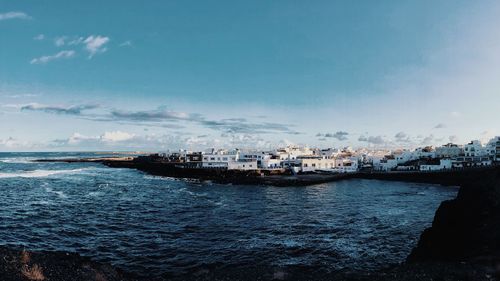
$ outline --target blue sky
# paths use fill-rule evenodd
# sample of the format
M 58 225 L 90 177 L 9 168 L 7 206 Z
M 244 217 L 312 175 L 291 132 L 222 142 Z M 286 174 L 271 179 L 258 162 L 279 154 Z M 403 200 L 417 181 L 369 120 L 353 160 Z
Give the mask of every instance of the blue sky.
M 0 150 L 104 150 L 113 149 L 154 150 L 185 148 L 195 149 L 216 146 L 249 147 L 269 147 L 280 144 L 295 143 L 326 147 L 332 146 L 411 147 L 488 138 L 500 133 L 498 129 L 500 98 L 500 33 L 494 28 L 500 24 L 500 5 L 495 1 L 316 1 L 159 1 L 148 3 L 141 1 L 0 1 Z

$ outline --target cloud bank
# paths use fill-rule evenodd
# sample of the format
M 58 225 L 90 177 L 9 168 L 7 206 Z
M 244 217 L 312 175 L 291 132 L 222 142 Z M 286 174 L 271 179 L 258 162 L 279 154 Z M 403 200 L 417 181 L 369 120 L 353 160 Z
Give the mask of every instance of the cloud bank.
M 75 51 L 71 50 L 63 50 L 65 51 L 61 51 L 53 55 L 44 56 L 37 58 L 32 59 L 30 62 L 30 64 L 45 64 L 51 61 L 61 59 L 66 59 L 71 58 L 75 56 Z
M 62 114 L 75 115 L 81 115 L 83 111 L 88 110 L 95 109 L 99 107 L 99 105 L 95 104 L 72 105 L 71 106 L 53 105 L 46 105 L 35 103 L 24 105 L 20 107 L 21 111 L 40 111 L 48 113 Z
M 27 20 L 32 19 L 32 17 L 23 12 L 16 11 L 12 11 L 10 12 L 4 13 L 0 13 L 0 21 L 6 20 L 17 19 Z

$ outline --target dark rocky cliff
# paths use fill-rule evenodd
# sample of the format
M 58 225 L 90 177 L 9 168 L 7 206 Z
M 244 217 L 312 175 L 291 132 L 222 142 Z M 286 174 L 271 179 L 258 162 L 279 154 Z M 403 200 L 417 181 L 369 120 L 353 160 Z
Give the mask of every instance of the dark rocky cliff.
M 489 173 L 480 176 L 462 185 L 456 199 L 443 202 L 437 210 L 432 226 L 424 231 L 417 246 L 408 257 L 408 263 L 435 261 L 466 262 L 475 262 L 486 263 L 496 266 L 500 261 L 500 169 L 496 168 Z

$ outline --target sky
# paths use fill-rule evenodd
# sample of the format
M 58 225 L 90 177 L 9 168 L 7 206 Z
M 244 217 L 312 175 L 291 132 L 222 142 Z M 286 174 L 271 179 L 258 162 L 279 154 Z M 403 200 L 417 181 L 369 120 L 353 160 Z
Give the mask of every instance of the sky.
M 0 151 L 162 150 L 219 148 L 269 148 L 290 144 L 330 147 L 412 148 L 427 145 L 441 145 L 449 142 L 464 143 L 474 139 L 485 141 L 500 133 L 500 1 L 320 1 L 125 1 L 0 0 Z

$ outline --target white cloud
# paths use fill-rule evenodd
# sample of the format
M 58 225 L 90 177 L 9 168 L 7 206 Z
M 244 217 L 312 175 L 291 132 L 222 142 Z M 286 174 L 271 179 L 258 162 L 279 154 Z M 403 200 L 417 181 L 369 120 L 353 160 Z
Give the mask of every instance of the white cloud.
M 10 137 L 6 139 L 0 139 L 0 149 L 11 150 L 27 149 L 31 149 L 37 147 L 38 147 L 38 145 L 27 141 L 21 140 L 11 137 Z
M 61 51 L 54 55 L 43 56 L 38 58 L 35 58 L 30 61 L 30 64 L 44 64 L 54 60 L 66 58 L 70 58 L 74 56 L 75 55 L 75 51 L 71 50 L 63 50 L 65 51 Z
M 79 37 L 75 38 L 68 42 L 67 45 L 78 45 L 83 43 L 85 39 L 84 37 Z
M 412 142 L 409 135 L 404 132 L 400 131 L 402 132 L 398 132 L 394 137 L 396 142 L 401 143 L 410 143 Z
M 110 38 L 105 36 L 97 35 L 98 36 L 92 35 L 86 37 L 78 36 L 59 36 L 54 39 L 54 43 L 57 47 L 68 46 L 74 46 L 83 45 L 84 50 L 89 53 L 88 58 L 92 58 L 95 54 L 103 53 L 107 51 L 107 47 L 106 46 L 110 40 Z M 119 45 L 121 46 L 126 46 L 131 44 L 130 40 Z
M 445 124 L 441 123 L 437 124 L 434 128 L 435 129 L 442 129 L 447 127 Z
M 105 52 L 108 49 L 104 46 L 110 41 L 109 37 L 105 37 L 98 35 L 96 36 L 92 35 L 88 37 L 82 42 L 85 44 L 85 49 L 90 53 L 89 58 L 91 58 L 96 54 Z
M 432 134 L 428 136 L 427 136 L 422 140 L 421 144 L 426 145 L 428 145 L 433 144 L 434 140 L 435 142 L 436 140 L 433 134 Z
M 13 11 L 9 12 L 0 14 L 0 21 L 4 20 L 15 19 L 23 19 L 25 20 L 32 19 L 32 17 L 23 12 Z
M 67 139 L 66 143 L 71 145 L 75 144 L 79 144 L 83 142 L 90 141 L 98 141 L 99 139 L 99 137 L 90 136 L 86 136 L 79 133 L 75 133 Z
M 270 149 L 277 146 L 277 143 L 272 143 L 252 134 L 225 134 L 220 136 L 220 138 L 208 135 L 190 136 L 185 136 L 178 134 L 157 134 L 153 133 L 144 135 L 138 135 L 122 131 L 109 131 L 99 135 L 86 135 L 79 133 L 75 133 L 66 139 L 59 139 L 46 144 L 46 147 L 55 148 L 59 150 L 63 148 L 73 149 L 77 147 L 81 149 L 100 150 L 108 150 L 112 149 L 123 150 L 145 150 L 150 151 L 183 149 L 198 150 L 204 150 L 210 148 L 218 147 L 253 148 Z
M 65 40 L 66 42 L 67 37 L 63 36 L 59 37 L 56 37 L 54 40 L 54 44 L 58 47 L 64 46 L 65 44 Z
M 32 38 L 35 40 L 40 41 L 45 39 L 45 35 L 43 34 L 39 34 L 36 36 Z
M 112 132 L 106 132 L 101 136 L 101 140 L 105 142 L 117 142 L 126 141 L 131 139 L 135 137 L 135 135 L 133 134 L 128 133 L 120 131 L 114 131 Z
M 130 40 L 126 40 L 128 41 L 125 41 L 119 44 L 120 47 L 132 46 L 132 42 Z
M 382 145 L 387 143 L 387 141 L 381 136 L 380 135 L 376 136 L 369 136 L 367 137 L 363 135 L 361 135 L 358 139 L 359 142 L 366 142 L 370 144 L 378 145 Z

